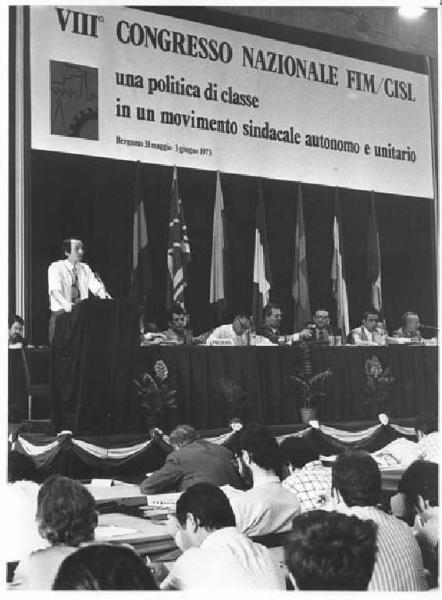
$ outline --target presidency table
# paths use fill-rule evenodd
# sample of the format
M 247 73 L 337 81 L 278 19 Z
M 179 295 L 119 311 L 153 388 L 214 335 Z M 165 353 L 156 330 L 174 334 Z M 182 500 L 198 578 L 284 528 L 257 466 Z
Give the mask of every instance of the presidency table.
M 191 423 L 199 429 L 212 429 L 226 426 L 231 415 L 239 411 L 249 418 L 268 424 L 291 424 L 300 422 L 294 390 L 290 383 L 290 376 L 301 366 L 301 353 L 299 347 L 256 347 L 147 346 L 139 348 L 134 367 L 138 375 L 147 369 L 151 374 L 156 360 L 163 359 L 168 366 L 172 388 L 178 391 L 178 421 Z M 376 355 L 384 368 L 390 364 L 395 381 L 391 389 L 391 415 L 392 419 L 414 417 L 421 410 L 438 411 L 438 346 L 409 346 L 359 347 L 353 346 L 329 347 L 310 345 L 314 373 L 330 367 L 334 374 L 328 385 L 328 397 L 320 406 L 319 419 L 325 422 L 357 421 L 368 418 L 364 404 L 365 360 Z M 22 415 L 26 404 L 22 363 L 19 351 L 9 350 L 9 407 L 21 408 Z M 50 358 L 50 349 L 34 349 L 29 360 L 35 360 L 46 374 Z

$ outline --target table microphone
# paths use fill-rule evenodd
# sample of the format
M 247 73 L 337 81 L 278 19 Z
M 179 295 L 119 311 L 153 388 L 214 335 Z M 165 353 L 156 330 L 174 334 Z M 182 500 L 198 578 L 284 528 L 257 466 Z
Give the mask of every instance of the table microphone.
M 439 328 L 435 326 L 427 325 L 420 325 L 419 328 L 420 329 L 438 330 L 439 330 Z

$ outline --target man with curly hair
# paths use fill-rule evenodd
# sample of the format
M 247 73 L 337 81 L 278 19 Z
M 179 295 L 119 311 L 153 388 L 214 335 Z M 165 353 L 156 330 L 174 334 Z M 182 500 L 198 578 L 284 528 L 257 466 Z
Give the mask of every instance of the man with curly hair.
M 11 588 L 27 590 L 50 590 L 59 567 L 65 557 L 71 554 L 83 543 L 89 542 L 94 539 L 94 531 L 97 524 L 97 514 L 95 508 L 95 500 L 88 490 L 80 483 L 70 478 L 57 475 L 53 475 L 46 480 L 39 490 L 37 501 L 37 513 L 36 518 L 41 536 L 49 541 L 50 547 L 33 552 L 17 566 Z

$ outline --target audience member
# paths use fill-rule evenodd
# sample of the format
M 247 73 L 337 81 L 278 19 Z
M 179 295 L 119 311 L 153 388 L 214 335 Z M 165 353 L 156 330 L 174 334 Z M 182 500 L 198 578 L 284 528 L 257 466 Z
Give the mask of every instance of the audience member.
M 215 592 L 228 589 L 234 590 L 255 589 L 285 589 L 285 582 L 283 574 L 278 565 L 274 562 L 268 549 L 261 545 L 255 543 L 235 528 L 235 517 L 226 495 L 216 486 L 206 483 L 196 484 L 185 491 L 178 500 L 176 508 L 177 527 L 176 542 L 185 551 L 174 564 L 171 571 L 161 584 L 161 589 L 195 590 L 209 589 Z
M 366 590 L 372 576 L 376 553 L 376 524 L 370 520 L 362 520 L 354 516 L 348 516 L 335 512 L 316 510 L 293 518 L 293 528 L 285 547 L 285 560 L 295 589 L 304 590 Z
M 284 487 L 296 495 L 300 503 L 302 512 L 321 508 L 330 498 L 331 492 L 331 468 L 323 466 L 319 458 L 319 453 L 314 443 L 306 438 L 298 436 L 292 436 L 283 440 L 280 447 L 285 461 L 287 462 L 290 474 L 282 483 Z
M 393 514 L 405 520 L 413 529 L 417 540 L 421 548 L 425 568 L 430 571 L 433 585 L 437 580 L 437 570 L 438 558 L 437 554 L 439 533 L 438 480 L 439 470 L 438 465 L 432 462 L 418 460 L 410 465 L 402 476 L 398 486 L 398 494 L 391 499 L 391 506 Z
M 34 551 L 49 546 L 48 541 L 41 537 L 35 518 L 37 507 L 37 500 L 39 489 L 37 469 L 33 460 L 28 456 L 11 450 L 8 454 L 8 483 L 4 490 L 2 507 L 4 512 L 6 529 L 5 533 L 4 553 L 8 562 L 14 562 L 22 560 Z
M 18 315 L 14 315 L 9 318 L 8 327 L 8 344 L 10 348 L 19 348 L 25 346 L 26 344 L 23 336 L 24 332 L 24 322 L 23 318 Z
M 131 547 L 124 545 L 100 544 L 93 544 L 82 548 L 69 555 L 62 563 L 55 578 L 52 590 L 78 590 L 87 591 L 106 590 L 110 591 L 127 590 L 159 590 L 151 571 L 141 557 L 137 555 Z
M 163 467 L 146 478 L 140 485 L 141 492 L 145 494 L 154 494 L 175 491 L 182 491 L 196 483 L 207 482 L 216 485 L 224 485 L 228 484 L 234 487 L 242 487 L 241 481 L 232 463 L 233 455 L 226 447 L 201 440 L 194 428 L 189 425 L 179 425 L 171 432 L 169 440 L 174 449 L 167 457 Z
M 438 420 L 437 416 L 427 412 L 421 412 L 416 419 L 415 429 L 418 440 L 418 457 L 424 460 L 440 463 L 440 434 L 438 430 Z
M 377 462 L 365 451 L 348 451 L 338 456 L 332 468 L 332 484 L 335 501 L 335 509 L 346 514 L 354 515 L 362 519 L 372 519 L 378 526 L 377 544 L 378 551 L 372 577 L 368 589 L 372 591 L 422 591 L 428 588 L 420 549 L 411 529 L 406 523 L 377 509 L 381 488 L 381 477 Z
M 48 478 L 41 487 L 38 494 L 36 518 L 41 536 L 49 541 L 50 547 L 33 552 L 19 564 L 15 572 L 12 587 L 32 590 L 51 589 L 55 575 L 59 566 L 65 557 L 74 552 L 81 543 L 88 542 L 94 539 L 94 532 L 97 522 L 94 499 L 88 490 L 78 482 L 68 478 L 57 475 L 53 475 Z
M 352 330 L 351 335 L 351 342 L 356 345 L 379 345 L 382 341 L 381 334 L 378 330 L 377 327 L 379 319 L 379 315 L 376 309 L 364 312 L 361 326 Z
M 241 443 L 242 455 L 240 460 L 243 472 L 250 472 L 254 487 L 246 491 L 236 491 L 227 487 L 226 491 L 235 514 L 237 528 L 246 535 L 255 536 L 283 532 L 290 530 L 293 517 L 300 512 L 300 504 L 297 496 L 281 486 L 282 468 L 282 455 L 276 439 L 271 435 L 265 427 L 257 424 L 249 424 L 244 430 L 241 437 Z
M 406 338 L 411 339 L 415 341 L 421 341 L 421 334 L 419 330 L 420 324 L 419 316 L 416 312 L 412 311 L 407 311 L 402 315 L 401 322 L 401 327 L 393 332 L 393 337 Z
M 288 336 L 282 336 L 280 332 L 280 326 L 282 318 L 282 312 L 280 306 L 276 303 L 268 303 L 263 312 L 264 320 L 259 329 L 259 334 L 268 339 L 274 344 L 283 344 L 297 342 L 305 339 L 309 339 L 311 336 L 309 329 L 303 329 L 301 332 L 292 334 Z

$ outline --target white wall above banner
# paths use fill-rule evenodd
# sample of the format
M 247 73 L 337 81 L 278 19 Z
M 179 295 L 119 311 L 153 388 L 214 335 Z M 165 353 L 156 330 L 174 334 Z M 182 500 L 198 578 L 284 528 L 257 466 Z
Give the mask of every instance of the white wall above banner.
M 109 7 L 31 6 L 31 64 L 32 148 L 37 149 L 162 164 L 335 186 L 433 198 L 429 87 L 426 75 L 312 49 L 293 44 L 127 8 Z

